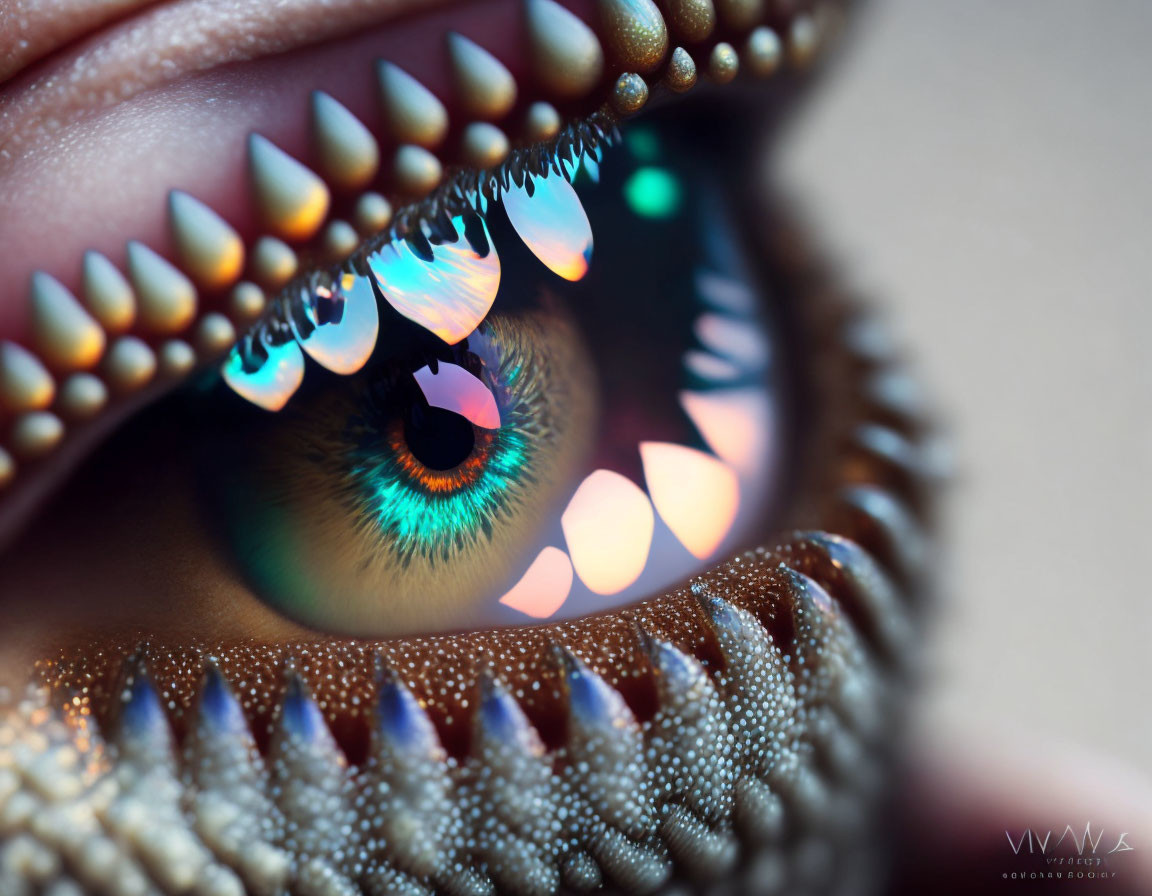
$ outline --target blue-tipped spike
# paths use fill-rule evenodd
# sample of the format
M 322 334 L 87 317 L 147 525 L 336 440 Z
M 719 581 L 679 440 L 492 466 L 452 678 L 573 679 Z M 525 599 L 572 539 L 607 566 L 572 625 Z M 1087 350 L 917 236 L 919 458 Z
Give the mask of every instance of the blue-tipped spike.
M 120 736 L 122 741 L 129 740 L 140 743 L 171 743 L 171 733 L 164 707 L 147 673 L 143 668 L 139 668 L 133 675 L 121 707 L 120 720 Z
M 697 583 L 692 585 L 691 589 L 696 597 L 698 602 L 716 631 L 735 631 L 741 627 L 741 623 L 735 612 L 735 608 L 728 602 L 708 592 L 705 587 Z
M 485 669 L 480 675 L 480 703 L 475 719 L 478 739 L 490 739 L 511 745 L 518 745 L 523 749 L 535 752 L 541 747 L 538 736 L 517 702 L 498 679 Z
M 226 679 L 219 669 L 215 661 L 210 659 L 205 665 L 205 672 L 199 700 L 199 722 L 214 734 L 229 734 L 247 736 L 249 732 L 246 719 L 241 706 L 233 694 Z
M 281 705 L 280 724 L 282 732 L 290 738 L 311 742 L 323 740 L 330 738 L 323 715 L 307 691 L 306 686 L 299 674 L 293 671 L 288 674 L 286 689 Z
M 382 670 L 379 679 L 377 709 L 377 736 L 387 741 L 391 747 L 404 752 L 418 752 L 439 751 L 440 743 L 433 724 L 417 700 L 399 678 L 387 670 Z
M 622 698 L 580 660 L 564 648 L 556 648 L 568 689 L 570 713 L 580 722 L 586 725 L 599 726 L 611 723 L 620 716 Z

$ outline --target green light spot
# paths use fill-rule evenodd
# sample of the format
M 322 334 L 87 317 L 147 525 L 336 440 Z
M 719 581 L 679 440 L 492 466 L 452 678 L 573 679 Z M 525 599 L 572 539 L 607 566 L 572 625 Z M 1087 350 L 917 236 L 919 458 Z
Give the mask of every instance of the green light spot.
M 655 131 L 651 128 L 634 126 L 624 132 L 625 143 L 636 159 L 645 162 L 654 162 L 659 158 L 660 152 L 659 140 Z
M 678 181 L 665 169 L 653 167 L 643 167 L 634 172 L 624 184 L 624 193 L 626 201 L 634 213 L 640 216 L 650 218 L 667 218 L 676 213 L 681 203 L 682 191 Z

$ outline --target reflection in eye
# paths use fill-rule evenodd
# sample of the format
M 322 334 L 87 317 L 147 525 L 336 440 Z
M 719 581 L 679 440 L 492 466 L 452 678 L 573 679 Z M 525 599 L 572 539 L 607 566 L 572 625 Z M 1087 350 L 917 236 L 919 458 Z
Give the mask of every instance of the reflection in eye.
M 772 376 L 772 330 L 737 251 L 718 193 L 671 126 L 656 124 L 626 133 L 622 144 L 524 178 L 478 209 L 433 221 L 369 254 L 362 269 L 288 295 L 271 318 L 241 341 L 223 366 L 222 383 L 271 414 L 235 404 L 215 385 L 199 405 L 200 431 L 224 430 L 193 445 L 212 530 L 237 575 L 273 609 L 317 629 L 362 636 L 492 627 L 537 619 L 572 618 L 631 602 L 679 580 L 743 538 L 768 510 L 765 495 L 772 471 L 777 408 Z M 642 190 L 665 189 L 674 182 L 677 201 L 657 216 Z M 662 172 L 652 188 L 635 185 L 639 169 Z M 305 365 L 307 357 L 338 377 Z

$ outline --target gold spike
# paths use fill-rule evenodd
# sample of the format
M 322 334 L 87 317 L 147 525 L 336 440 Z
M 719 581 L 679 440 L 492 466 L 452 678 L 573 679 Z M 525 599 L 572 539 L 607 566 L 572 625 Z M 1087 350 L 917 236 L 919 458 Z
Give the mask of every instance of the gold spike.
M 559 132 L 561 125 L 561 118 L 557 110 L 549 102 L 533 102 L 528 108 L 525 119 L 524 134 L 527 141 L 532 142 L 543 142 L 553 139 Z
M 579 18 L 553 0 L 526 0 L 525 11 L 531 61 L 536 75 L 545 88 L 559 97 L 569 99 L 581 97 L 589 92 L 599 83 L 603 68 L 603 52 L 595 33 Z
M 717 83 L 728 83 L 736 77 L 739 69 L 739 59 L 734 48 L 729 43 L 721 42 L 714 47 L 710 55 L 708 65 L 708 73 L 711 79 Z
M 99 252 L 88 250 L 83 257 L 83 289 L 87 305 L 97 319 L 109 333 L 116 334 L 126 331 L 134 324 L 136 313 L 136 297 L 127 279 L 111 261 Z
M 202 286 L 209 289 L 223 289 L 238 280 L 244 264 L 244 245 L 239 235 L 220 215 L 203 203 L 183 191 L 174 190 L 169 193 L 169 223 L 178 257 L 183 268 Z
M 355 229 L 348 222 L 341 220 L 333 220 L 326 227 L 323 238 L 323 245 L 324 253 L 331 259 L 335 261 L 342 261 L 354 252 L 359 244 L 359 237 Z
M 254 320 L 262 314 L 266 306 L 267 300 L 265 293 L 259 286 L 250 281 L 242 281 L 233 288 L 229 298 L 229 309 L 233 317 L 239 321 L 244 322 Z
M 386 198 L 377 192 L 366 192 L 357 201 L 354 212 L 354 217 L 357 227 L 361 234 L 367 235 L 375 235 L 388 226 L 392 218 L 392 207 Z
M 446 37 L 449 57 L 455 81 L 456 90 L 465 112 L 471 117 L 483 120 L 496 121 L 507 115 L 515 104 L 517 96 L 517 84 L 508 69 L 491 53 L 467 38 L 455 32 L 448 32 Z
M 127 246 L 128 271 L 139 302 L 140 322 L 149 330 L 160 333 L 176 333 L 190 326 L 196 314 L 198 300 L 196 289 L 190 280 L 171 263 L 139 241 L 130 241 Z
M 712 0 L 664 0 L 672 30 L 686 42 L 693 43 L 701 41 L 710 36 L 716 26 L 716 11 Z
M 421 147 L 410 145 L 398 147 L 394 162 L 394 176 L 401 191 L 417 196 L 422 196 L 428 193 L 440 183 L 442 176 L 442 167 L 436 156 Z
M 49 453 L 59 445 L 64 435 L 64 425 L 56 415 L 48 411 L 31 411 L 22 415 L 16 420 L 11 433 L 11 447 L 18 457 L 29 460 L 39 458 Z
M 688 91 L 697 83 L 697 71 L 695 63 L 690 54 L 683 47 L 677 47 L 672 54 L 664 78 L 665 83 L 673 92 L 682 93 Z
M 766 77 L 777 70 L 782 59 L 783 49 L 781 42 L 775 32 L 766 26 L 761 26 L 753 30 L 746 40 L 743 58 L 748 69 L 755 75 L 759 77 Z
M 379 169 L 380 155 L 377 141 L 365 125 L 348 109 L 328 94 L 315 90 L 312 94 L 312 128 L 321 169 L 327 180 L 342 190 L 352 192 L 370 183 Z
M 251 134 L 248 141 L 249 165 L 254 191 L 265 222 L 277 234 L 289 240 L 303 241 L 315 234 L 327 215 L 330 203 L 330 194 L 322 179 L 308 168 L 265 138 L 257 134 Z
M 75 373 L 65 381 L 60 391 L 58 406 L 66 417 L 73 420 L 84 420 L 92 418 L 104 408 L 108 399 L 107 387 L 99 377 L 90 373 Z
M 9 453 L 0 447 L 0 490 L 8 485 L 14 480 L 17 469 L 15 461 Z
M 642 77 L 635 73 L 625 73 L 618 78 L 614 87 L 611 100 L 614 109 L 622 116 L 629 116 L 639 111 L 647 101 L 649 94 L 648 86 Z
M 408 73 L 391 62 L 381 61 L 378 65 L 378 80 L 386 122 L 396 142 L 416 144 L 428 148 L 436 147 L 443 140 L 448 128 L 448 115 L 444 106 L 432 92 Z
M 103 367 L 107 381 L 119 392 L 129 392 L 137 390 L 150 382 L 155 373 L 157 364 L 155 355 L 150 347 L 140 339 L 132 336 L 122 336 L 113 343 L 106 356 Z
M 50 373 L 35 355 L 13 342 L 0 342 L 0 403 L 9 410 L 16 412 L 45 409 L 53 403 L 56 390 L 55 383 Z
M 159 349 L 158 362 L 161 373 L 166 377 L 173 378 L 182 378 L 192 371 L 196 364 L 196 356 L 194 350 L 187 342 L 177 339 L 171 339 L 164 342 Z
M 607 46 L 610 55 L 621 67 L 644 74 L 651 73 L 661 65 L 667 52 L 668 44 L 667 27 L 663 16 L 652 0 L 599 0 L 600 19 L 607 36 Z
M 257 240 L 252 249 L 250 261 L 250 271 L 253 278 L 270 292 L 277 290 L 290 280 L 298 270 L 298 259 L 294 250 L 281 240 L 270 236 L 263 236 Z
M 466 164 L 474 168 L 485 169 L 493 167 L 504 161 L 510 150 L 509 142 L 503 131 L 494 125 L 484 122 L 473 122 L 465 128 L 462 139 L 462 150 Z
M 32 334 L 41 355 L 49 364 L 66 369 L 83 369 L 91 367 L 99 361 L 105 347 L 106 336 L 99 324 L 80 304 L 68 289 L 51 276 L 41 271 L 32 274 L 30 289 Z
M 763 19 L 765 13 L 764 0 L 716 0 L 720 20 L 727 28 L 743 31 L 751 28 Z
M 196 345 L 201 355 L 210 358 L 215 357 L 232 347 L 236 340 L 236 331 L 231 321 L 224 315 L 218 312 L 211 312 L 204 315 L 198 323 L 196 337 Z

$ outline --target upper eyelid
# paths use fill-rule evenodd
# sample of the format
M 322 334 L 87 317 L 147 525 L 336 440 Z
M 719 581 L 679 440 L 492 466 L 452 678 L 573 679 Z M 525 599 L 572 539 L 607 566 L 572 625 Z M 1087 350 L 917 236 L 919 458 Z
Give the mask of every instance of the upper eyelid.
M 98 18 L 65 33 L 75 46 L 66 45 L 0 89 L 0 146 L 14 152 L 29 141 L 46 137 L 79 114 L 114 105 L 143 92 L 225 64 L 241 62 L 337 38 L 380 23 L 417 7 L 429 6 L 428 0 L 396 0 L 383 10 L 374 0 L 283 0 L 273 5 L 257 0 L 185 0 L 153 6 L 154 0 L 124 0 L 125 7 L 140 11 L 122 21 L 107 25 Z M 62 3 L 54 19 L 52 12 L 35 18 L 25 39 L 35 41 L 38 33 L 52 32 L 71 11 Z
M 628 19 L 630 5 L 624 0 L 616 0 L 617 8 L 627 11 L 622 20 L 619 16 L 614 20 L 602 9 L 599 17 L 594 10 L 589 17 L 599 22 L 594 40 L 599 40 L 609 64 L 605 68 L 605 76 L 592 82 L 585 81 L 576 95 L 583 98 L 578 102 L 565 105 L 558 103 L 573 118 L 578 118 L 595 108 L 594 101 L 598 96 L 602 101 L 608 93 L 616 73 L 628 63 L 633 63 L 642 70 L 651 73 L 645 76 L 648 82 L 654 86 L 662 77 L 672 84 L 673 69 L 663 64 L 672 50 L 680 45 L 682 36 L 674 22 L 667 32 L 666 49 L 659 49 L 655 59 L 649 58 L 646 62 L 644 55 L 646 48 L 637 49 L 626 46 L 621 51 L 621 41 L 634 40 L 636 32 L 642 32 L 643 28 L 632 28 L 636 21 Z M 491 32 L 493 26 L 492 9 L 499 8 L 519 12 L 521 17 L 525 15 L 523 0 L 483 0 L 453 8 L 452 16 L 439 16 L 431 38 L 440 42 L 439 54 L 445 53 L 443 38 L 448 31 L 456 29 L 488 45 L 484 47 L 513 69 L 513 75 L 521 85 L 520 101 L 516 108 L 516 118 L 524 111 L 524 103 L 538 96 L 527 94 L 523 87 L 528 82 L 524 74 L 530 67 L 537 76 L 547 70 L 541 68 L 538 60 L 534 63 L 524 57 L 532 55 L 526 52 L 528 37 L 523 21 L 517 26 L 503 29 L 499 36 L 503 41 L 499 48 L 477 35 Z M 173 188 L 187 188 L 193 195 L 221 213 L 227 221 L 235 226 L 250 247 L 264 229 L 256 229 L 255 211 L 247 200 L 251 188 L 241 171 L 233 172 L 222 186 L 216 185 L 223 191 L 216 196 L 209 195 L 181 180 L 179 175 L 169 178 L 172 173 L 165 159 L 163 163 L 163 173 L 168 182 L 164 184 L 161 193 Z M 180 110 L 181 114 L 205 115 L 208 110 L 204 99 L 219 102 L 222 95 L 225 102 L 237 103 L 235 90 L 230 96 L 227 87 L 220 91 L 212 89 L 213 83 L 225 83 L 238 69 L 227 68 L 220 71 L 218 78 L 215 74 L 185 80 L 164 91 L 151 91 L 111 111 L 116 114 L 120 109 L 137 111 L 141 108 L 148 109 L 148 103 L 159 103 L 161 108 L 166 101 Z M 38 264 L 28 256 L 41 255 L 42 246 L 22 244 L 18 241 L 23 237 L 24 219 L 20 217 L 21 209 L 19 200 L 14 200 L 10 190 L 0 191 L 0 205 L 8 205 L 12 215 L 0 215 L 0 231 L 8 230 L 7 237 L 17 237 L 16 250 L 9 255 L 18 268 L 22 265 L 32 265 L 59 275 L 61 280 L 78 295 L 82 295 L 76 275 L 69 275 L 68 268 L 79 267 L 79 257 L 84 248 L 69 243 L 73 258 L 61 246 L 49 247 L 49 252 L 54 252 L 60 264 L 54 268 L 52 262 Z M 749 66 L 755 69 L 760 67 L 758 74 L 765 75 L 774 71 L 778 63 L 777 56 L 784 51 L 802 60 L 812 48 L 809 44 L 811 35 L 795 27 L 801 23 L 811 26 L 815 21 L 807 13 L 808 4 L 803 4 L 804 10 L 782 18 L 781 14 L 760 9 L 764 16 L 770 16 L 769 20 L 775 22 L 781 37 L 777 38 L 775 32 L 760 24 L 765 18 L 751 22 L 742 32 L 747 39 L 753 28 L 770 36 L 769 48 L 773 48 L 766 68 L 755 65 Z M 149 214 L 154 224 L 150 227 L 123 226 L 123 222 L 101 220 L 102 227 L 94 228 L 106 244 L 94 247 L 108 253 L 117 263 L 124 256 L 123 241 L 144 234 L 161 234 L 166 231 L 163 204 L 153 196 L 146 196 L 139 186 L 137 172 L 133 170 L 128 172 L 128 185 L 136 187 L 136 199 L 143 209 L 140 215 L 146 218 Z M 299 103 L 306 109 L 282 105 L 271 110 L 265 109 L 264 123 L 255 125 L 256 132 L 265 132 L 265 126 L 272 129 L 271 133 L 279 139 L 275 129 L 285 125 L 276 123 L 274 119 L 293 118 L 288 124 L 289 134 L 296 133 L 296 144 L 286 143 L 294 156 L 311 161 L 309 157 L 306 123 L 307 116 L 306 103 Z M 442 63 L 444 56 L 421 60 L 419 47 L 402 45 L 398 35 L 405 32 L 401 25 L 387 33 L 386 37 L 397 38 L 392 45 L 398 48 L 398 58 L 411 68 L 423 64 L 424 68 L 440 69 L 440 77 L 449 82 L 448 86 L 441 85 L 435 92 L 447 100 L 453 93 L 448 66 Z M 297 53 L 287 56 L 281 55 L 261 60 L 256 60 L 251 64 L 271 66 L 269 70 L 288 76 L 296 75 L 307 80 L 312 78 L 314 71 L 308 62 L 297 65 Z M 222 155 L 212 156 L 212 150 L 204 147 L 204 134 L 186 133 L 181 137 L 193 139 L 188 141 L 193 151 L 191 155 L 199 154 L 199 164 L 204 165 L 211 161 L 218 169 L 221 165 L 220 159 L 231 160 L 235 154 L 235 146 L 218 142 Z M 0 337 L 15 338 L 21 341 L 27 340 L 27 336 L 18 335 L 21 309 L 11 302 L 1 301 L 12 296 L 1 296 L 0 301 Z M 725 48 L 730 57 L 735 58 L 736 52 L 729 44 L 716 42 L 727 34 L 721 23 L 709 40 L 694 45 L 694 53 L 702 66 L 707 66 L 714 56 L 709 48 Z M 332 81 L 334 69 L 341 79 L 330 85 L 320 84 L 343 100 L 352 88 L 348 87 L 348 59 L 341 55 L 330 61 L 328 77 Z M 375 106 L 375 91 L 371 87 L 376 83 L 372 71 L 372 59 L 393 59 L 389 53 L 377 52 L 365 59 L 367 71 L 353 73 L 369 84 L 372 102 Z M 4 278 L 10 289 L 20 290 L 26 281 L 26 272 L 23 277 L 18 269 Z M 749 40 L 741 42 L 741 52 L 747 54 L 745 58 L 750 61 L 765 62 L 755 54 L 761 51 Z M 121 416 L 133 407 L 138 407 L 144 393 L 134 393 L 136 397 L 124 402 L 118 402 L 117 416 Z M 170 234 L 167 243 L 162 235 L 159 242 L 153 242 L 153 248 L 158 248 L 162 254 L 175 260 Z M 721 12 L 717 19 L 723 20 L 724 10 L 747 4 L 747 0 L 716 0 Z M 552 34 L 564 34 L 560 41 L 569 41 L 573 29 L 570 20 L 573 15 L 570 11 L 565 14 L 571 18 L 564 21 L 564 29 L 553 28 Z M 304 50 L 304 58 L 315 61 L 317 53 L 330 51 L 337 44 L 326 44 Z M 194 321 L 203 317 L 204 312 L 222 310 L 218 306 L 223 299 L 210 303 L 202 303 Z M 363 49 L 363 40 L 382 37 L 383 32 L 376 32 L 372 34 L 360 35 L 348 39 Z M 34 194 L 24 197 L 28 206 L 51 204 L 42 197 Z M 664 23 L 663 14 L 650 1 L 646 7 L 663 28 Z M 75 219 L 66 219 L 69 226 L 64 227 L 64 234 L 70 229 L 75 232 L 86 230 L 84 223 L 78 225 Z M 559 59 L 563 58 L 563 51 L 556 51 L 546 64 L 556 70 Z M 678 0 L 682 4 L 693 4 L 698 7 L 702 5 L 711 8 L 711 0 Z M 285 102 L 299 102 L 304 96 L 292 96 L 283 90 L 280 95 Z M 153 340 L 153 350 L 159 348 L 161 340 L 146 330 L 142 335 Z M 58 166 L 60 162 L 59 153 L 55 152 L 47 157 L 49 162 Z M 563 94 L 562 88 L 555 88 L 554 84 L 544 83 L 543 87 Z M 550 3 L 559 8 L 554 0 L 528 0 L 537 4 Z M 12 457 L 10 445 L 0 443 L 0 452 L 8 448 L 8 460 Z M 348 102 L 356 114 L 363 117 L 364 113 L 352 102 Z M 253 127 L 252 121 L 246 121 L 244 131 L 250 134 Z M 189 340 L 193 336 L 193 332 L 183 333 L 175 334 Z M 62 377 L 69 373 L 66 367 L 56 372 Z M 145 131 L 152 123 L 149 116 L 145 116 Z M 462 116 L 457 124 L 461 125 L 472 119 Z M 691 60 L 682 49 L 677 51 L 691 64 Z M 207 92 L 197 97 L 196 90 L 205 90 L 207 84 Z M 519 52 L 520 58 L 515 61 L 509 56 Z M 297 79 L 292 89 L 300 88 L 302 84 Z M 12 520 L 0 519 L 0 524 L 7 525 Z M 97 122 L 103 121 L 111 116 L 96 117 Z M 0 500 L 0 509 L 4 509 L 4 503 L 13 503 Z M 219 348 L 210 350 L 212 356 L 218 353 Z M 392 147 L 398 146 L 401 141 L 393 140 Z M 632 74 L 631 78 L 639 80 L 639 75 Z M 576 113 L 578 108 L 583 108 L 584 113 Z M 569 0 L 564 6 L 571 6 L 573 2 Z M 242 75 L 239 81 L 243 87 L 244 79 Z M 214 339 L 213 344 L 219 345 L 219 339 Z M 0 144 L 0 155 L 5 149 Z M 204 355 L 203 360 L 208 360 L 210 355 Z M 155 390 L 150 389 L 145 391 L 155 394 Z M 789 27 L 787 31 L 780 23 L 780 22 Z M 189 0 L 189 2 L 202 2 L 202 0 Z M 184 146 L 180 149 L 188 150 L 190 146 Z M 728 28 L 727 33 L 732 33 L 734 29 Z M 368 116 L 378 121 L 378 116 Z M 410 44 L 411 32 L 407 32 Z M 584 5 L 589 5 L 583 0 L 579 1 Z M 192 351 L 185 346 L 186 353 Z M 314 80 L 309 86 L 316 86 Z M 242 220 L 245 214 L 249 220 Z M 172 93 L 177 99 L 171 100 Z M 266 94 L 260 99 L 267 100 Z M 597 76 L 601 70 L 597 67 Z M 306 93 L 306 89 L 297 93 Z M 379 136 L 380 131 L 374 128 Z M 274 113 L 273 118 L 267 118 Z

